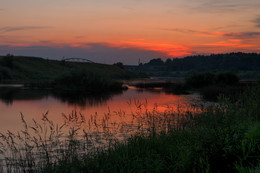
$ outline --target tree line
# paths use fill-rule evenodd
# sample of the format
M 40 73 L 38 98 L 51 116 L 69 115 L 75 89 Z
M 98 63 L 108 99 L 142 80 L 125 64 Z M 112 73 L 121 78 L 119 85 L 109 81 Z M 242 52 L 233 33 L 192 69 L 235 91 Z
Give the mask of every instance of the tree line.
M 251 70 L 255 71 L 260 70 L 260 54 L 254 53 L 242 53 L 240 52 L 238 53 L 217 54 L 205 55 L 190 56 L 183 58 L 169 58 L 164 61 L 160 58 L 150 60 L 148 63 L 143 64 L 139 64 L 139 68 L 144 70 L 153 68 L 153 70 L 168 71 L 191 71 L 189 70 L 196 71 L 251 71 Z

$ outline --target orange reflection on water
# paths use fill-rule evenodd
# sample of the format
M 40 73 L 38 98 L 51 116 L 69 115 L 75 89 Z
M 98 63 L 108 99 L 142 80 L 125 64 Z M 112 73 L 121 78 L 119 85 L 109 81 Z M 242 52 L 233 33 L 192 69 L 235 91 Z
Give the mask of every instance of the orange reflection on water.
M 39 122 L 41 119 L 43 114 L 48 111 L 48 115 L 49 119 L 61 125 L 64 121 L 62 114 L 68 115 L 75 111 L 84 115 L 87 123 L 94 115 L 101 122 L 104 117 L 105 116 L 109 115 L 109 121 L 114 123 L 129 122 L 133 121 L 133 114 L 141 110 L 143 111 L 147 110 L 152 111 L 156 107 L 157 111 L 162 112 L 170 108 L 175 111 L 181 107 L 184 107 L 190 104 L 194 98 L 199 99 L 197 95 L 190 96 L 167 94 L 160 90 L 149 91 L 145 90 L 141 91 L 132 88 L 120 94 L 98 100 L 92 99 L 90 100 L 86 99 L 84 104 L 78 104 L 74 102 L 69 102 L 65 99 L 57 98 L 51 95 L 47 95 L 41 93 L 42 95 L 29 98 L 22 98 L 21 93 L 18 100 L 18 98 L 14 99 L 12 104 L 7 104 L 0 100 L 1 119 L 0 124 L 0 131 L 2 132 L 8 130 L 17 131 L 23 127 L 20 120 L 20 112 L 24 115 L 26 121 L 31 122 L 32 118 Z M 26 93 L 27 96 L 30 93 Z

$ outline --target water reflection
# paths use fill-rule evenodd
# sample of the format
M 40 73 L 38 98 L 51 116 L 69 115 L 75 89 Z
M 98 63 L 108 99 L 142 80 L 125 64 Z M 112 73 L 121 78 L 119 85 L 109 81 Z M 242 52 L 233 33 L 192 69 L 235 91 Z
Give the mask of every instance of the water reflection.
M 20 112 L 24 114 L 27 120 L 33 119 L 40 120 L 42 114 L 48 111 L 51 118 L 56 122 L 62 123 L 63 121 L 60 115 L 63 113 L 67 115 L 73 110 L 83 114 L 87 120 L 93 115 L 97 114 L 101 116 L 110 112 L 112 113 L 120 111 L 125 112 L 125 119 L 130 119 L 132 114 L 139 105 L 134 103 L 145 103 L 148 110 L 152 110 L 156 103 L 158 110 L 163 110 L 169 106 L 173 107 L 175 109 L 177 105 L 181 105 L 185 106 L 187 104 L 194 103 L 194 98 L 197 104 L 201 98 L 197 95 L 180 95 L 168 94 L 159 89 L 141 89 L 141 90 L 131 87 L 126 91 L 115 93 L 101 93 L 97 95 L 68 93 L 54 92 L 50 90 L 28 90 L 16 88 L 4 88 L 0 87 L 0 131 L 15 130 L 21 128 L 20 117 L 19 118 Z M 117 122 L 121 121 L 119 115 L 116 115 L 112 118 Z M 130 99 L 134 104 L 130 105 L 129 104 Z
M 87 106 L 97 106 L 101 105 L 106 104 L 107 101 L 111 99 L 115 96 L 118 95 L 122 95 L 124 91 L 103 92 L 97 93 L 87 93 L 63 91 L 43 90 L 33 90 L 14 87 L 0 87 L 0 101 L 7 105 L 12 106 L 13 102 L 16 100 L 24 100 L 22 101 L 31 100 L 41 100 L 45 98 L 52 97 L 59 100 L 60 101 L 69 105 L 76 105 L 83 108 Z M 165 90 L 161 88 L 136 88 L 132 86 L 128 86 L 130 90 L 134 90 L 141 95 L 143 93 L 160 94 L 164 93 L 168 95 L 174 94 L 172 92 L 168 92 Z
M 31 90 L 19 88 L 11 87 L 1 87 L 0 90 L 0 100 L 7 105 L 12 106 L 13 102 L 16 100 L 41 100 L 45 98 L 52 97 L 57 99 L 64 103 L 66 103 L 69 105 L 76 105 L 81 107 L 92 106 L 98 106 L 103 104 L 114 96 L 119 95 L 123 93 L 123 91 L 114 92 L 98 93 L 93 94 L 89 93 L 67 92 L 58 91 L 44 90 Z
M 2 87 L 0 90 L 0 100 L 7 105 L 12 104 L 15 96 L 16 96 L 17 92 L 18 94 L 20 90 L 19 88 L 6 87 Z
M 61 92 L 55 91 L 51 93 L 53 97 L 54 97 L 65 103 L 66 103 L 70 105 L 75 105 L 79 106 L 83 108 L 87 106 L 99 106 L 104 104 L 114 96 L 116 95 L 120 95 L 124 92 L 123 91 L 113 92 L 97 93 L 93 94 L 89 93 L 88 94 L 71 92 Z
M 11 105 L 10 106 L 13 104 L 14 100 L 40 100 L 44 98 L 49 96 L 50 95 L 50 91 L 46 90 L 25 90 L 20 88 L 12 87 L 1 87 L 0 90 L 0 100 L 7 105 Z

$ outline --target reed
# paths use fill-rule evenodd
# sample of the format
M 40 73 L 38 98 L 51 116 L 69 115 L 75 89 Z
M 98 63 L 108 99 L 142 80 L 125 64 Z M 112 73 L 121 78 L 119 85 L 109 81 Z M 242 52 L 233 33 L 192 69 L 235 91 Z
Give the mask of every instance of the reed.
M 221 98 L 220 103 L 214 107 L 210 107 L 197 114 L 192 114 L 193 116 L 184 120 L 182 126 L 167 133 L 158 133 L 155 135 L 153 128 L 148 135 L 141 133 L 132 137 L 125 143 L 116 145 L 107 151 L 103 151 L 94 156 L 94 158 L 86 158 L 84 165 L 79 170 L 97 172 L 101 171 L 110 172 L 248 172 L 256 172 L 259 170 L 260 152 L 260 135 L 259 110 L 260 102 L 259 98 L 260 92 L 260 88 L 252 89 L 241 95 L 239 101 L 234 103 L 225 98 Z M 152 125 L 149 127 L 155 127 L 154 118 L 150 117 L 146 122 Z

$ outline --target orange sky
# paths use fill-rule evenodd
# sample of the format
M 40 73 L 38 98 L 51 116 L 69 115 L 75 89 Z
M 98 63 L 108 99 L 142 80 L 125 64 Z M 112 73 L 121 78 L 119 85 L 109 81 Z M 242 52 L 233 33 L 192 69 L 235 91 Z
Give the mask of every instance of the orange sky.
M 14 0 L 8 1 L 4 0 L 0 0 L 0 54 L 4 55 L 8 53 L 19 55 L 40 56 L 45 58 L 60 59 L 64 56 L 69 57 L 77 57 L 88 58 L 96 62 L 109 63 L 120 61 L 127 64 L 136 64 L 140 58 L 144 63 L 152 58 L 163 57 L 161 58 L 176 57 L 181 57 L 189 55 L 232 52 L 260 52 L 260 0 L 196 0 L 192 1 L 184 0 L 126 0 L 122 1 L 118 0 L 78 0 L 74 1 L 68 0 L 22 0 Z

